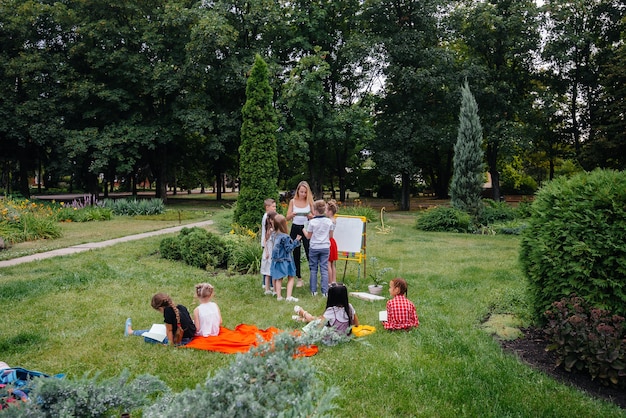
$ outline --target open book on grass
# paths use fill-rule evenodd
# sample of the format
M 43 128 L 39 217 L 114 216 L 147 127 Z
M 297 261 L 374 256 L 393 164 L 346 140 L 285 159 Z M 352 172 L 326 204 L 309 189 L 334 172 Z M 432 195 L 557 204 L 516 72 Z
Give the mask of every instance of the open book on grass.
M 142 336 L 159 341 L 159 342 L 163 342 L 166 337 L 167 337 L 165 324 L 153 324 L 149 331 L 142 334 Z
M 379 311 L 379 321 L 386 322 L 387 320 L 387 311 L 385 310 L 383 311 Z

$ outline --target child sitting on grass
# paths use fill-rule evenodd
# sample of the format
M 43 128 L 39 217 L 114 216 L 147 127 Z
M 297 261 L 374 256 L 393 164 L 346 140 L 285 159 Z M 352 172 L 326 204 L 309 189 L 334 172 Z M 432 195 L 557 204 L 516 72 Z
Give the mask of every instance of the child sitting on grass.
M 326 308 L 322 316 L 316 317 L 309 313 L 299 306 L 295 305 L 294 310 L 297 315 L 291 316 L 295 320 L 307 322 L 318 321 L 320 325 L 325 325 L 329 327 L 333 327 L 337 333 L 346 335 L 350 334 L 351 326 L 358 326 L 358 319 L 355 310 L 348 300 L 348 292 L 346 286 L 340 283 L 334 283 L 329 286 Z
M 196 327 L 186 307 L 182 305 L 175 305 L 170 296 L 164 293 L 157 293 L 152 297 L 151 306 L 163 314 L 166 331 L 166 338 L 161 342 L 144 336 L 145 342 L 166 344 L 173 345 L 184 345 L 191 341 L 196 332 Z M 133 330 L 132 325 L 131 318 L 127 318 L 125 325 L 125 336 L 131 335 L 140 336 L 150 330 Z
M 407 330 L 419 327 L 419 321 L 414 304 L 406 298 L 407 290 L 407 282 L 402 278 L 395 278 L 389 282 L 389 293 L 392 298 L 388 301 L 386 306 L 387 316 L 387 320 L 383 322 L 384 328 L 390 330 Z
M 196 326 L 196 335 L 205 337 L 210 336 L 218 336 L 222 322 L 221 313 L 217 304 L 211 300 L 214 293 L 214 289 L 212 285 L 208 283 L 200 283 L 195 286 L 195 290 L 196 296 L 199 300 L 200 304 L 194 310 L 194 322 Z

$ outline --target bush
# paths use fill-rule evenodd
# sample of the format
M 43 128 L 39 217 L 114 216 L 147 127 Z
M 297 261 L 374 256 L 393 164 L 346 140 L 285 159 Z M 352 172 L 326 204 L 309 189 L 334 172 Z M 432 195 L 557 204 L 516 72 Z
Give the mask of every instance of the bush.
M 198 227 L 191 228 L 183 228 L 177 237 L 169 237 L 165 238 L 161 241 L 159 246 L 162 257 L 173 260 L 183 260 L 186 264 L 203 269 L 225 268 L 227 264 L 227 259 L 226 244 L 221 237 Z
M 596 170 L 592 172 L 575 175 L 571 179 L 559 178 L 549 183 L 538 192 L 533 203 L 528 227 L 525 231 L 521 242 L 520 259 L 523 271 L 528 279 L 536 318 L 542 319 L 542 314 L 556 301 L 575 293 L 596 307 L 608 310 L 620 316 L 626 316 L 626 172 Z
M 224 241 L 217 235 L 209 232 L 201 228 L 195 227 L 182 234 L 180 240 L 180 250 L 182 259 L 186 264 L 200 268 L 206 269 L 219 268 L 226 268 L 227 256 Z
M 479 224 L 486 225 L 492 225 L 496 223 L 506 222 L 515 219 L 516 216 L 515 211 L 512 207 L 505 202 L 496 202 L 491 199 L 483 199 L 484 208 L 477 220 Z
M 165 212 L 165 206 L 162 199 L 152 198 L 154 199 L 119 199 L 115 200 L 111 199 L 105 199 L 103 202 L 104 207 L 111 209 L 115 215 L 125 216 L 150 215 L 161 214 Z
M 470 231 L 471 221 L 470 215 L 457 209 L 449 207 L 435 207 L 427 210 L 417 217 L 416 228 L 424 231 L 447 232 L 460 232 L 465 233 Z
M 337 407 L 332 403 L 338 391 L 334 388 L 325 389 L 312 363 L 306 359 L 293 358 L 301 341 L 288 333 L 281 333 L 276 336 L 271 344 L 264 344 L 245 354 L 238 354 L 234 362 L 228 367 L 220 370 L 213 376 L 209 376 L 204 384 L 176 395 L 160 398 L 156 404 L 144 410 L 144 417 L 170 417 L 177 416 L 200 417 L 209 415 L 213 417 L 320 417 L 331 416 L 330 412 Z
M 320 343 L 324 335 L 336 332 L 324 326 L 319 332 L 296 337 L 286 332 L 277 334 L 271 342 L 260 345 L 243 354 L 238 354 L 228 367 L 218 370 L 214 376 L 208 376 L 204 385 L 175 394 L 157 377 L 142 375 L 130 381 L 127 372 L 109 379 L 101 380 L 97 377 L 74 380 L 49 378 L 34 379 L 30 395 L 32 401 L 23 403 L 0 410 L 0 416 L 17 417 L 106 417 L 128 413 L 132 416 L 157 417 L 281 417 L 329 417 L 337 407 L 334 400 L 339 392 L 335 387 L 325 388 L 312 362 L 295 356 L 301 346 Z
M 175 237 L 168 237 L 163 239 L 160 243 L 159 248 L 161 256 L 166 259 L 178 261 L 178 260 L 182 260 L 182 257 L 180 245 L 180 240 Z
M 22 417 L 93 417 L 118 416 L 122 413 L 133 411 L 150 404 L 154 395 L 169 391 L 166 385 L 158 378 L 148 375 L 140 376 L 131 381 L 128 372 L 123 372 L 120 376 L 103 380 L 99 380 L 97 375 L 93 377 L 84 377 L 78 380 L 50 378 L 35 378 L 31 384 L 32 388 L 29 393 L 30 401 L 11 406 L 5 410 L 0 411 L 0 416 L 4 415 L 17 418 Z
M 260 272 L 260 266 L 262 254 L 262 248 L 259 243 L 258 239 L 235 234 L 229 236 L 226 240 L 226 252 L 228 255 L 228 269 L 244 274 L 255 274 Z
M 626 336 L 624 328 L 624 317 L 612 314 L 606 310 L 592 308 L 584 299 L 574 295 L 552 304 L 552 309 L 544 312 L 548 321 L 545 330 L 552 343 L 548 348 L 557 352 L 557 366 L 561 365 L 568 371 L 575 369 L 579 371 L 587 370 L 593 379 L 599 379 L 603 384 L 610 385 L 626 386 Z
M 112 216 L 112 210 L 109 208 L 94 206 L 87 206 L 82 208 L 64 207 L 59 210 L 56 216 L 57 220 L 67 222 L 78 222 L 101 221 L 110 220 Z
M 27 199 L 16 200 L 11 198 L 0 198 L 0 235 L 6 243 L 15 243 L 40 239 L 53 239 L 61 236 L 61 230 L 56 221 L 54 209 L 48 205 L 27 200 Z

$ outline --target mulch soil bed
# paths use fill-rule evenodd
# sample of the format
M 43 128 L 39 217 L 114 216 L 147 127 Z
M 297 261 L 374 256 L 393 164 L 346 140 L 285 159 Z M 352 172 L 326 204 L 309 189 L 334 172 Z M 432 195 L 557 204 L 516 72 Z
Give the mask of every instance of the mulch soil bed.
M 607 387 L 598 381 L 591 379 L 590 375 L 586 372 L 580 372 L 576 371 L 568 372 L 562 367 L 555 367 L 556 361 L 556 354 L 545 350 L 549 343 L 545 335 L 541 329 L 533 328 L 522 329 L 524 336 L 518 339 L 510 341 L 501 340 L 500 343 L 504 351 L 515 354 L 522 361 L 535 369 L 539 370 L 561 382 L 575 387 L 595 397 L 604 399 L 617 405 L 623 409 L 626 409 L 626 390 L 612 387 Z

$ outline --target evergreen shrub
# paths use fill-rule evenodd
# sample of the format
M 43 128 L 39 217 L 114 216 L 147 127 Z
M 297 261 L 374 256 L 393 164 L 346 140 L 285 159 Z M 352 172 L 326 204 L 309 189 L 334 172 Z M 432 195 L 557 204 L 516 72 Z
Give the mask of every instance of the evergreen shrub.
M 492 225 L 498 223 L 506 222 L 515 219 L 516 216 L 515 209 L 513 208 L 505 202 L 496 202 L 491 199 L 483 199 L 484 207 L 477 220 L 479 224 L 486 225 Z
M 334 416 L 330 413 L 337 407 L 333 402 L 337 395 L 337 390 L 331 387 L 327 389 L 320 380 L 312 363 L 307 359 L 293 357 L 303 340 L 285 332 L 276 335 L 272 343 L 259 346 L 244 354 L 238 354 L 232 364 L 208 377 L 204 385 L 180 393 L 162 397 L 151 407 L 144 409 L 143 417 L 172 417 L 176 416 L 199 417 L 205 416 L 230 418 L 239 417 L 251 418 L 262 417 L 319 417 Z
M 159 249 L 161 256 L 166 259 L 180 261 L 178 260 L 182 260 L 182 257 L 180 245 L 180 240 L 176 237 L 167 237 L 160 241 Z
M 523 235 L 520 252 L 520 262 L 528 281 L 536 319 L 542 319 L 542 314 L 551 307 L 552 303 L 575 293 L 595 307 L 605 309 L 621 316 L 626 316 L 626 172 L 596 170 L 590 173 L 582 173 L 569 178 L 559 178 L 545 185 L 537 194 L 532 206 L 529 224 Z
M 417 217 L 416 226 L 417 230 L 441 232 L 458 232 L 465 233 L 469 232 L 472 225 L 471 218 L 469 214 L 458 209 L 447 207 L 435 207 L 425 211 Z
M 29 417 L 98 417 L 117 416 L 121 414 L 137 410 L 152 403 L 156 395 L 169 392 L 169 388 L 159 378 L 148 375 L 139 376 L 133 380 L 129 380 L 129 373 L 125 371 L 118 376 L 108 379 L 99 379 L 98 375 L 91 377 L 86 376 L 80 379 L 34 378 L 29 385 L 29 401 L 10 406 L 0 411 L 0 415 L 14 418 Z
M 204 229 L 197 227 L 191 228 L 183 228 L 177 237 L 168 237 L 161 240 L 159 247 L 162 258 L 174 260 L 181 260 L 187 264 L 196 267 L 204 269 L 225 268 L 227 263 L 227 257 L 226 244 L 223 238 Z
M 220 268 L 226 267 L 227 255 L 224 240 L 219 236 L 198 227 L 188 229 L 190 230 L 180 236 L 180 248 L 182 259 L 186 264 L 196 267 L 205 269 Z

